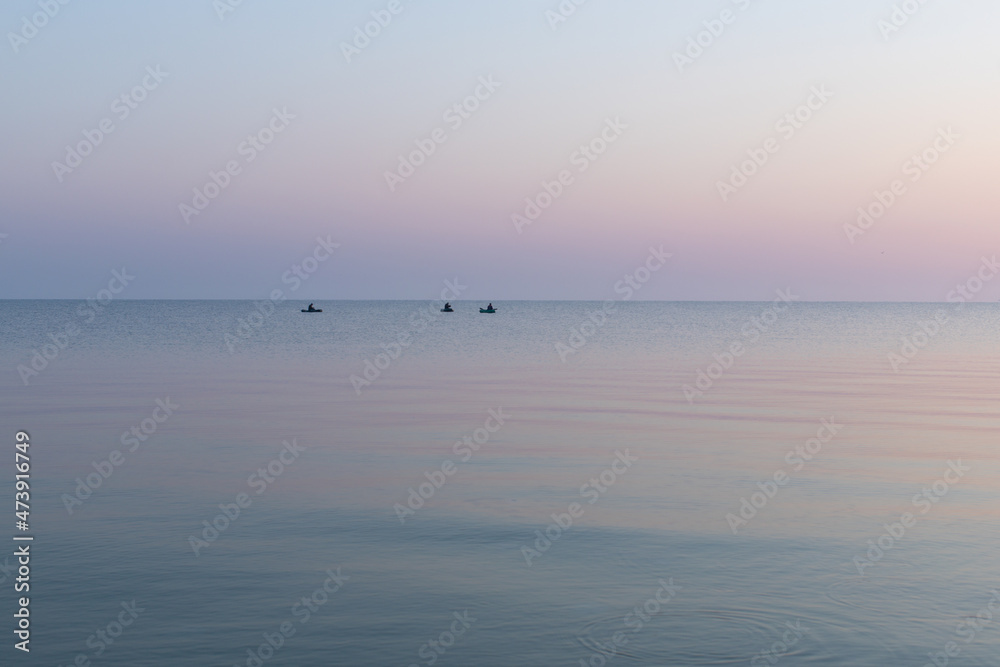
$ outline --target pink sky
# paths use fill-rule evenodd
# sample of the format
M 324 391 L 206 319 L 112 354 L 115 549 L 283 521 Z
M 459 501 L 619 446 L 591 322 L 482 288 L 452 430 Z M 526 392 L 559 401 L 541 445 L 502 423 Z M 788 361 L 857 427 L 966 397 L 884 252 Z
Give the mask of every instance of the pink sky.
M 342 244 L 340 254 L 318 271 L 304 298 L 427 298 L 450 276 L 470 282 L 470 298 L 602 299 L 616 281 L 643 261 L 649 244 L 664 244 L 675 254 L 669 269 L 641 298 L 765 300 L 775 287 L 796 286 L 809 300 L 938 300 L 998 247 L 992 167 L 1000 150 L 995 124 L 1000 83 L 1000 50 L 990 31 L 1000 7 L 926 4 L 895 31 L 886 31 L 894 3 L 853 0 L 822 8 L 751 2 L 586 3 L 564 21 L 553 22 L 545 3 L 408 5 L 348 60 L 343 50 L 382 4 L 269 6 L 248 4 L 220 19 L 201 2 L 138 10 L 125 3 L 66 9 L 35 36 L 3 54 L 10 104 L 2 110 L 7 136 L 0 187 L 0 297 L 78 297 L 93 292 L 112 268 L 129 265 L 139 277 L 129 298 L 260 298 L 311 250 L 317 236 L 329 234 Z M 897 180 L 901 194 L 863 234 L 848 234 L 847 226 Z M 115 127 L 70 173 L 55 166 L 106 118 Z M 567 184 L 536 220 L 518 230 L 513 220 L 563 172 Z M 182 213 L 231 160 L 239 170 L 197 216 Z M 929 168 L 915 172 L 905 164 L 950 130 L 952 140 Z M 0 22 L 15 31 L 33 5 L 14 3 L 0 12 Z M 275 110 L 292 118 L 258 151 L 248 137 L 266 140 Z M 114 101 L 144 85 L 143 97 L 124 119 Z M 756 154 L 746 182 L 729 180 L 733 170 Z M 398 162 L 423 146 L 412 174 Z M 168 73 L 149 89 L 148 67 Z M 601 153 L 581 158 L 588 143 Z M 698 55 L 688 38 L 707 44 Z

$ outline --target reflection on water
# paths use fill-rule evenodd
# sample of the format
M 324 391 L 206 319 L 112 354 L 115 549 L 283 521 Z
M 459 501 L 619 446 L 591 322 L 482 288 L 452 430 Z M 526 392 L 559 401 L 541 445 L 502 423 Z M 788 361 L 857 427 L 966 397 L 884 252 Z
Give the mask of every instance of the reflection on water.
M 966 305 L 895 372 L 890 359 L 941 304 L 794 304 L 752 340 L 741 330 L 765 304 L 623 303 L 563 362 L 557 350 L 600 304 L 505 302 L 489 318 L 465 301 L 418 332 L 409 316 L 428 305 L 414 302 L 316 302 L 324 314 L 299 315 L 299 304 L 285 304 L 230 346 L 250 302 L 114 302 L 24 385 L 17 370 L 76 314 L 76 302 L 0 302 L 0 355 L 7 372 L 0 387 L 5 424 L 32 432 L 37 587 L 32 588 L 40 664 L 70 664 L 78 653 L 107 665 L 240 664 L 287 620 L 295 630 L 264 664 L 439 665 L 579 664 L 692 665 L 750 664 L 925 664 L 954 640 L 962 665 L 993 665 L 1000 652 L 1000 627 L 959 625 L 988 606 L 1000 584 L 995 489 L 999 488 L 996 336 L 1000 307 Z M 86 641 L 133 599 L 147 611 L 98 657 Z M 124 458 L 69 515 L 65 499 L 117 449 Z M 189 542 L 243 493 L 249 501 L 196 557 Z M 305 619 L 291 610 L 339 568 L 348 579 Z M 430 645 L 465 611 L 477 620 L 442 653 Z M 304 449 L 292 464 L 268 467 L 292 438 Z M 619 450 L 637 460 L 624 474 L 604 475 Z M 645 606 L 663 581 L 678 587 L 668 603 Z M 528 565 L 522 550 L 548 531 L 547 548 Z M 179 407 L 149 433 L 158 399 Z M 969 469 L 961 478 L 937 488 L 951 460 Z M 916 520 L 901 536 L 893 525 L 907 511 Z M 126 437 L 134 426 L 145 439 L 132 451 Z M 745 343 L 743 354 L 726 357 L 734 341 Z M 402 331 L 411 334 L 408 346 L 392 346 Z M 840 427 L 816 437 L 824 419 Z M 873 560 L 860 575 L 854 557 Z M 560 516 L 579 504 L 570 524 Z M 702 392 L 689 401 L 685 384 Z M 491 409 L 506 417 L 489 423 Z

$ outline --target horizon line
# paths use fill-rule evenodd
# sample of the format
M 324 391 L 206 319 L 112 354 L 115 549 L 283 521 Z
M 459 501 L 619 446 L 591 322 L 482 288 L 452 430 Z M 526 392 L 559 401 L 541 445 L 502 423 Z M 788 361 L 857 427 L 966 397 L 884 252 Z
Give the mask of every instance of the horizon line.
M 754 300 L 748 299 L 624 299 L 450 299 L 448 303 L 478 303 L 484 300 L 500 303 L 519 302 L 552 303 L 602 303 L 609 300 L 618 303 L 771 303 L 773 299 Z M 931 304 L 956 305 L 954 301 L 934 301 L 844 300 L 822 300 L 796 299 L 793 303 L 839 304 Z M 343 298 L 333 299 L 311 298 L 294 299 L 286 298 L 280 301 L 295 302 L 355 302 L 374 301 L 397 302 L 442 302 L 447 301 L 442 299 L 382 298 Z M 268 297 L 259 298 L 237 297 L 190 298 L 184 297 L 127 298 L 121 297 L 112 301 L 145 301 L 268 301 Z M 0 302 L 7 301 L 83 301 L 94 300 L 94 297 L 0 297 Z M 986 301 L 964 300 L 963 304 L 984 304 L 1000 302 L 1000 298 L 995 301 Z

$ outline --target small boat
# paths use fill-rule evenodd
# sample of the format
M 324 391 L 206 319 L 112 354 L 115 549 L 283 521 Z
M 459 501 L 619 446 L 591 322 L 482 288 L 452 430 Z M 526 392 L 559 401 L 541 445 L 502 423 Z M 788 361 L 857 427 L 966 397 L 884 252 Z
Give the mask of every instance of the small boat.
M 450 313 L 455 311 L 454 310 L 453 308 L 452 308 L 442 308 L 440 312 Z
M 479 312 L 482 313 L 489 313 L 491 314 L 496 312 L 496 309 L 486 309 L 480 308 Z
M 313 310 L 305 309 L 301 309 L 301 312 L 306 313 L 319 313 L 323 312 L 322 309 L 311 309 Z

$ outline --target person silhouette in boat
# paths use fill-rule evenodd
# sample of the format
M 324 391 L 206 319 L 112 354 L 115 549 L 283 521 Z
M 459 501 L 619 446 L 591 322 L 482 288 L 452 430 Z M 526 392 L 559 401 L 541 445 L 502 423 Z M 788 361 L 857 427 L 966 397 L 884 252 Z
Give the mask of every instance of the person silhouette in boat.
M 487 305 L 487 310 L 494 310 L 492 303 L 489 303 L 488 307 Z
M 308 311 L 312 312 L 315 311 L 314 304 L 312 303 L 310 303 L 308 307 Z
M 446 302 L 444 306 L 444 309 L 447 310 L 451 310 L 452 308 L 451 304 L 448 302 Z

